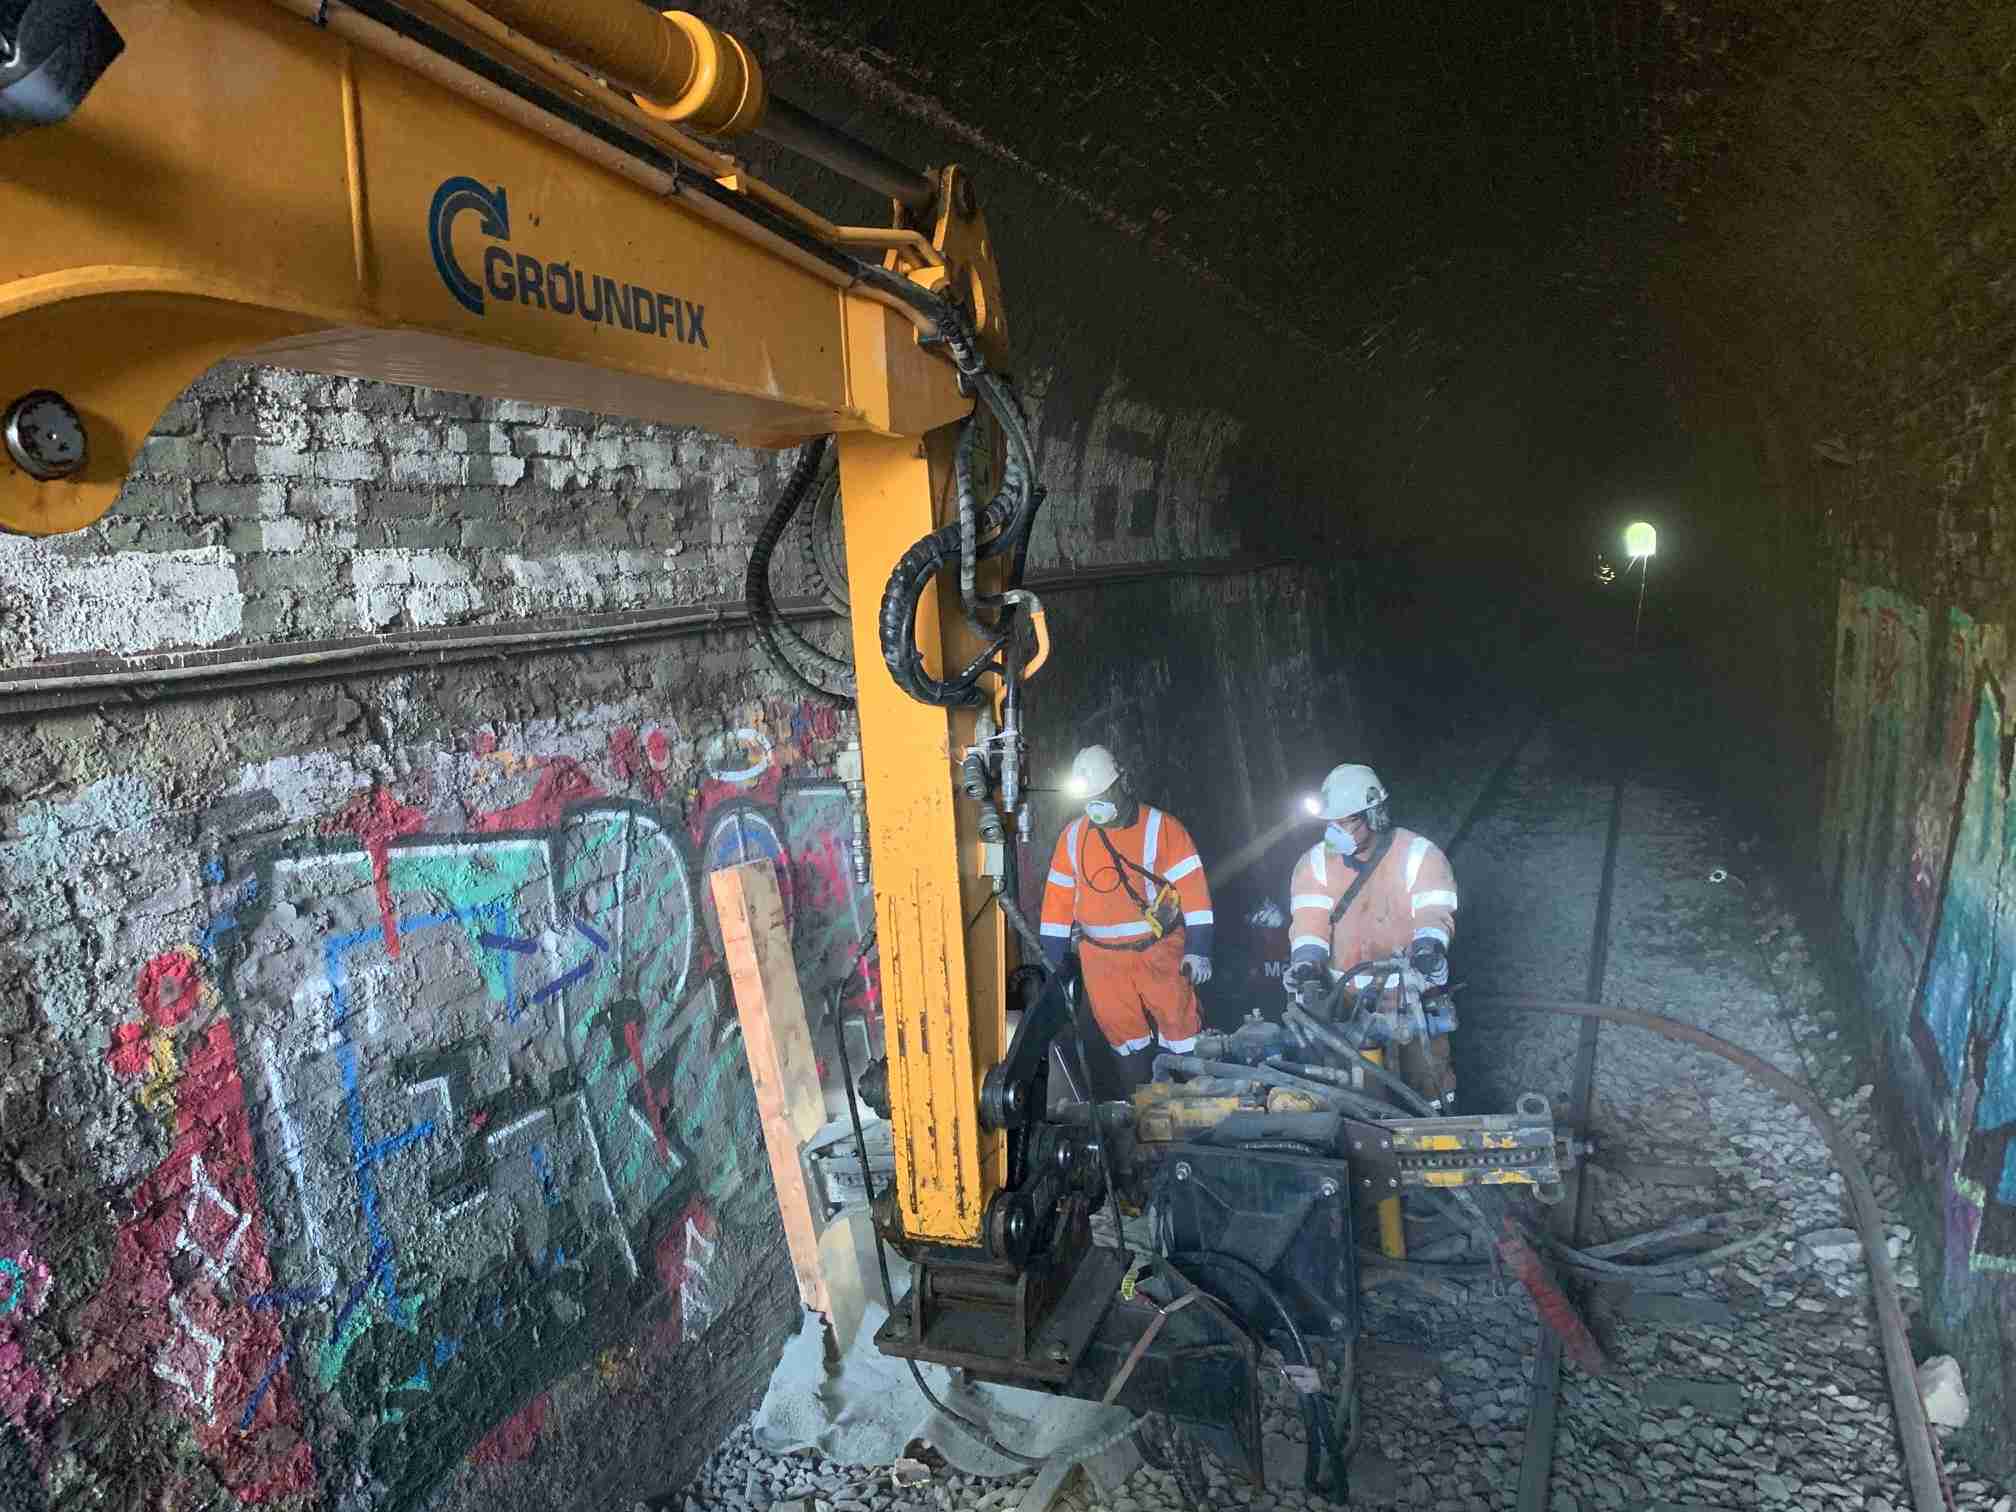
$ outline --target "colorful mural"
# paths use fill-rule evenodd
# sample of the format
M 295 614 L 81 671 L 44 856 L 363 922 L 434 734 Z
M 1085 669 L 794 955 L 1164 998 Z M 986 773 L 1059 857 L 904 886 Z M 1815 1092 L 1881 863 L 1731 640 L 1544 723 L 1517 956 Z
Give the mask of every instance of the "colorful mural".
M 537 1454 L 558 1382 L 592 1365 L 607 1383 L 636 1382 L 642 1361 L 703 1339 L 737 1283 L 733 1262 L 768 1245 L 777 1222 L 761 1128 L 704 879 L 711 868 L 766 857 L 780 869 L 808 1001 L 840 985 L 857 1034 L 879 1037 L 873 971 L 856 969 L 856 951 L 872 925 L 872 894 L 852 879 L 849 797 L 815 760 L 838 734 L 831 713 L 753 707 L 715 736 L 688 744 L 659 729 L 619 731 L 602 757 L 512 752 L 487 736 L 470 741 L 459 829 L 436 831 L 443 790 L 430 780 L 361 790 L 297 838 L 246 859 L 205 863 L 215 908 L 199 937 L 144 963 L 129 1014 L 111 1027 L 107 1066 L 167 1139 L 167 1153 L 130 1191 L 109 1267 L 77 1315 L 76 1346 L 26 1348 L 21 1333 L 44 1308 L 53 1280 L 21 1215 L 0 1205 L 0 1417 L 37 1459 L 64 1404 L 115 1381 L 150 1380 L 158 1408 L 186 1426 L 206 1472 L 241 1503 L 414 1509 L 459 1465 L 510 1466 Z M 690 778 L 678 781 L 677 749 L 693 753 Z

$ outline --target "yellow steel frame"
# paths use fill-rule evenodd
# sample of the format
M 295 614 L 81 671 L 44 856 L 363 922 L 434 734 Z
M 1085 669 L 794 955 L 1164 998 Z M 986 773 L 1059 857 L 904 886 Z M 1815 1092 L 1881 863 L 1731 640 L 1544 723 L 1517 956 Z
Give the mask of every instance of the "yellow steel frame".
M 204 370 L 226 358 L 556 404 L 707 429 L 767 446 L 838 431 L 898 1158 L 898 1207 L 906 1232 L 943 1243 L 978 1243 L 986 1204 L 1006 1175 L 1001 1141 L 978 1127 L 978 1080 L 1001 1053 L 1006 946 L 996 910 L 967 930 L 984 897 L 974 805 L 954 793 L 953 762 L 972 734 L 970 718 L 912 702 L 892 685 L 880 658 L 875 612 L 889 567 L 941 520 L 953 425 L 972 410 L 947 362 L 918 343 L 920 318 L 803 244 L 846 248 L 966 300 L 989 356 L 1003 356 L 1006 331 L 985 221 L 947 168 L 931 227 L 838 228 L 461 0 L 412 0 L 411 9 L 482 57 L 540 83 L 660 155 L 624 153 L 331 0 L 101 0 L 127 47 L 69 121 L 0 139 L 0 407 L 30 390 L 55 389 L 83 415 L 90 459 L 77 477 L 37 482 L 0 452 L 0 528 L 40 535 L 85 527 L 112 506 L 138 448 L 164 407 Z M 966 650 L 962 618 L 926 601 L 920 642 L 942 662 Z M 590 289 L 635 313 L 644 291 L 659 331 L 583 316 Z M 567 313 L 520 293 L 533 269 L 573 293 Z

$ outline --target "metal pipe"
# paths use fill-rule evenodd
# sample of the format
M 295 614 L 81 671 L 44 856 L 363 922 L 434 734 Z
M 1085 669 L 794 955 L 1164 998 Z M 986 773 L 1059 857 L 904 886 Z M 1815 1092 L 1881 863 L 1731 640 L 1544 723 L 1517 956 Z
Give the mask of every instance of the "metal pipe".
M 535 42 L 575 60 L 633 94 L 649 114 L 710 134 L 733 137 L 747 134 L 763 116 L 766 103 L 763 76 L 756 59 L 739 40 L 684 11 L 658 12 L 633 0 L 471 0 L 476 7 Z
M 932 178 L 913 169 L 850 134 L 815 117 L 789 101 L 772 94 L 765 114 L 754 129 L 757 135 L 921 213 L 930 210 L 938 191 Z

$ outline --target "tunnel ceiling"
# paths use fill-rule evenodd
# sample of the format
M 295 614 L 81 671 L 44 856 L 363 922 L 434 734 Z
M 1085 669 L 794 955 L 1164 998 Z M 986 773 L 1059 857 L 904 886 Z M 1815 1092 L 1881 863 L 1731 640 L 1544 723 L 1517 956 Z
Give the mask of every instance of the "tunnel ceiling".
M 1639 204 L 1659 180 L 1659 115 L 1689 84 L 1691 26 L 1671 0 L 1566 0 L 1505 6 L 1433 0 L 1398 6 L 1341 7 L 1290 0 L 1236 8 L 1082 0 L 1042 5 L 987 3 L 947 10 L 907 0 L 782 0 L 764 41 L 787 93 L 793 54 L 806 49 L 849 75 L 858 91 L 963 134 L 979 153 L 1013 160 L 1046 177 L 1061 194 L 1179 260 L 1267 322 L 1337 354 L 1371 355 L 1431 309 L 1459 321 L 1539 279 L 1610 306 L 1629 299 L 1636 277 L 1621 267 L 1616 214 Z

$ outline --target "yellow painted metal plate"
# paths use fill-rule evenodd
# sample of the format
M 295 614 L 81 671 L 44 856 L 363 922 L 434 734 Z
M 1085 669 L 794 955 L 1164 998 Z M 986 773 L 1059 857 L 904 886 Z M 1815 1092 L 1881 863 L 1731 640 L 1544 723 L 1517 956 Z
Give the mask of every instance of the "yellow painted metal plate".
M 38 533 L 81 527 L 110 507 L 138 444 L 169 399 L 222 356 L 250 356 L 300 368 L 588 408 L 773 443 L 854 427 L 922 434 L 967 412 L 949 364 L 919 348 L 903 319 L 780 254 L 740 221 L 699 215 L 396 63 L 320 30 L 266 0 L 104 0 L 127 46 L 71 120 L 0 140 L 0 408 L 31 389 L 56 388 L 84 415 L 93 462 L 79 479 L 40 484 L 0 457 L 0 527 Z

